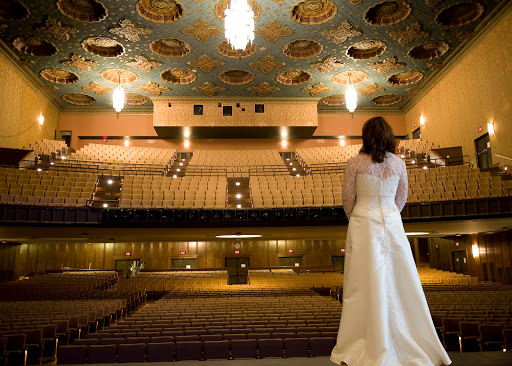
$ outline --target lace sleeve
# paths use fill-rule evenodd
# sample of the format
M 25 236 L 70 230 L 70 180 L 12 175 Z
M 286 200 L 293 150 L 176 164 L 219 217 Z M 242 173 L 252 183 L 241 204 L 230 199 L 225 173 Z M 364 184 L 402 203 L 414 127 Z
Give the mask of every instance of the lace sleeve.
M 356 198 L 356 171 L 353 159 L 350 159 L 345 169 L 343 185 L 342 190 L 342 199 L 344 210 L 348 219 L 349 218 L 354 207 Z
M 407 171 L 405 165 L 406 164 L 402 161 L 400 174 L 400 178 L 397 189 L 395 197 L 395 202 L 397 207 L 399 211 L 402 211 L 405 205 L 407 200 L 408 188 L 408 182 Z

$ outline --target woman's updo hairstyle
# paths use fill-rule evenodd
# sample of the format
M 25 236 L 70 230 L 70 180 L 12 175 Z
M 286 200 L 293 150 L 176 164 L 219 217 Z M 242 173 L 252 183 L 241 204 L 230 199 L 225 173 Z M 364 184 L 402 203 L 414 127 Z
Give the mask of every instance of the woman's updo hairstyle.
M 373 117 L 364 124 L 362 131 L 363 147 L 361 148 L 361 152 L 371 155 L 374 162 L 379 163 L 383 162 L 386 154 L 388 152 L 394 153 L 396 141 L 392 128 L 382 117 Z

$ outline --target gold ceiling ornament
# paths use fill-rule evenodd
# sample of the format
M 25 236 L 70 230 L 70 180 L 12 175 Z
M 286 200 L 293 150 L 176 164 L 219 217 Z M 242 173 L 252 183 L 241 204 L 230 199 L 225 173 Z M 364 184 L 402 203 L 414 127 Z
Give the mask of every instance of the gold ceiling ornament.
M 301 70 L 292 69 L 278 73 L 276 77 L 276 81 L 282 84 L 287 85 L 299 85 L 305 83 L 311 79 L 311 74 L 305 71 Z
M 17 37 L 13 42 L 13 46 L 19 51 L 31 56 L 41 57 L 45 57 L 55 55 L 58 51 L 55 45 L 52 43 L 39 38 L 33 37 Z
M 139 0 L 136 6 L 137 11 L 140 16 L 150 21 L 157 23 L 170 23 L 175 21 L 179 19 L 183 16 L 184 10 L 182 5 L 178 2 L 174 0 Z
M 346 104 L 345 99 L 345 94 L 332 94 L 321 99 L 321 103 L 330 106 L 342 106 Z
M 192 67 L 196 67 L 200 69 L 204 72 L 207 73 L 211 72 L 214 68 L 217 68 L 222 66 L 225 65 L 225 62 L 218 60 L 213 59 L 210 55 L 204 54 L 199 56 L 199 59 L 188 61 L 187 64 L 188 65 Z
M 402 0 L 387 0 L 369 8 L 365 14 L 364 18 L 366 22 L 372 25 L 379 26 L 390 26 L 398 23 L 404 20 L 411 14 L 412 10 L 411 6 L 406 2 Z
M 420 93 L 422 89 L 419 87 L 410 87 L 412 88 L 408 88 L 404 89 L 409 93 L 409 95 L 414 97 Z
M 151 61 L 145 56 L 141 54 L 140 54 L 136 56 L 135 55 L 134 60 L 125 62 L 126 65 L 136 68 L 144 72 L 149 72 L 154 68 L 161 66 L 163 63 L 159 61 Z
M 344 42 L 349 38 L 357 37 L 363 34 L 358 28 L 354 28 L 352 24 L 348 20 L 344 20 L 335 28 L 330 28 L 322 30 L 321 33 L 323 35 L 327 38 L 332 40 L 336 44 L 340 44 Z
M 341 85 L 351 85 L 356 84 L 363 81 L 367 79 L 368 75 L 368 74 L 362 71 L 354 70 L 352 71 L 347 71 L 336 74 L 333 78 L 333 82 L 334 82 Z
M 364 59 L 368 59 L 379 56 L 383 54 L 387 48 L 387 45 L 383 42 L 379 40 L 365 40 L 353 44 L 347 49 L 346 54 L 350 57 L 356 60 Z
M 208 96 L 212 96 L 218 93 L 225 91 L 226 89 L 223 87 L 207 81 L 202 84 L 202 85 L 194 87 L 191 89 L 197 92 L 202 93 Z
M 418 23 L 414 23 L 402 29 L 387 31 L 390 36 L 401 44 L 405 45 L 412 41 L 429 36 L 431 34 L 427 31 L 422 29 L 422 26 Z
M 350 0 L 350 2 L 354 5 L 358 5 L 362 3 L 364 1 L 362 0 Z
M 125 50 L 122 44 L 113 39 L 105 37 L 91 37 L 86 39 L 82 42 L 82 46 L 86 51 L 98 56 L 103 57 L 117 57 L 124 54 Z
M 188 84 L 192 83 L 196 81 L 197 77 L 196 73 L 191 70 L 185 69 L 181 69 L 175 68 L 177 69 L 168 69 L 161 73 L 161 77 L 163 80 L 173 84 Z
M 75 54 L 71 54 L 70 58 L 72 59 L 68 60 L 65 60 L 60 62 L 61 64 L 72 67 L 75 67 L 81 71 L 85 72 L 89 72 L 91 68 L 91 67 L 95 67 L 99 65 L 98 61 L 92 60 L 85 60 L 85 58 L 81 56 Z
M 291 11 L 291 17 L 301 24 L 307 24 L 311 25 L 324 23 L 332 19 L 336 15 L 337 11 L 337 7 L 334 2 L 327 0 L 306 0 L 300 2 L 293 7 Z
M 130 84 L 138 80 L 138 76 L 134 72 L 124 69 L 107 69 L 102 71 L 100 75 L 104 80 L 112 82 L 116 84 Z
M 161 94 L 171 90 L 171 89 L 165 86 L 159 86 L 159 84 L 151 81 L 147 83 L 147 85 L 139 87 L 138 90 L 139 90 L 151 93 L 153 95 L 157 96 L 161 95 Z
M 211 36 L 219 35 L 223 33 L 222 29 L 217 27 L 209 26 L 208 22 L 202 19 L 198 19 L 200 20 L 195 21 L 193 27 L 186 27 L 179 30 L 184 34 L 194 37 L 201 42 L 207 42 Z
M 413 47 L 408 53 L 409 57 L 410 57 L 416 60 L 429 60 L 443 56 L 450 48 L 449 44 L 443 41 L 429 41 L 431 42 L 426 42 L 417 46 Z
M 475 21 L 479 18 L 484 14 L 485 10 L 483 5 L 477 2 L 461 2 L 454 5 L 445 8 L 440 11 L 435 18 L 435 20 L 440 26 L 445 27 L 460 27 L 471 23 Z
M 434 7 L 443 1 L 444 0 L 425 0 L 425 2 L 428 6 L 433 7 Z
M 74 20 L 84 22 L 95 22 L 103 20 L 107 15 L 107 10 L 104 5 L 100 2 L 96 0 L 57 0 L 57 7 L 62 14 Z
M 131 20 L 125 18 L 119 21 L 119 27 L 114 27 L 109 30 L 111 33 L 116 34 L 127 39 L 132 42 L 138 42 L 140 39 L 140 35 L 146 35 L 151 33 L 152 29 L 144 27 L 139 27 L 134 24 Z
M 393 85 L 399 86 L 408 85 L 419 82 L 425 76 L 421 72 L 413 70 L 408 70 L 410 71 L 405 71 L 397 73 L 393 75 L 388 78 L 388 82 Z
M 254 80 L 255 76 L 252 72 L 245 70 L 237 70 L 232 69 L 221 72 L 218 76 L 219 80 L 225 83 L 232 85 L 241 85 L 249 83 Z
M 0 0 L 0 21 L 5 22 L 11 22 L 23 20 L 27 19 L 29 17 L 30 13 L 27 7 L 21 2 L 17 0 L 12 1 L 10 0 Z
M 31 60 L 24 59 L 20 59 L 18 63 L 20 64 L 18 65 L 29 67 L 35 66 L 35 62 Z
M 385 91 L 385 88 L 384 88 L 380 86 L 376 83 L 372 83 L 364 87 L 359 88 L 356 90 L 364 96 L 369 96 L 375 93 L 377 93 Z
M 434 71 L 441 70 L 445 65 L 442 63 L 427 63 L 427 67 L 428 66 L 430 70 Z
M 270 85 L 268 82 L 263 82 L 253 86 L 252 86 L 246 89 L 250 92 L 257 94 L 262 97 L 266 96 L 272 93 L 274 93 L 280 90 L 280 88 L 275 86 Z
M 336 60 L 338 59 L 334 56 L 329 56 L 324 59 L 324 61 L 319 62 L 309 63 L 311 67 L 323 73 L 328 73 L 334 70 L 340 69 L 346 65 L 342 62 Z
M 256 35 L 263 36 L 267 42 L 271 43 L 275 43 L 279 38 L 279 37 L 283 37 L 288 36 L 294 33 L 294 30 L 286 27 L 282 27 L 282 23 L 277 20 L 272 20 L 267 23 L 265 27 L 256 28 L 255 33 Z
M 265 55 L 265 56 L 260 59 L 261 60 L 254 61 L 249 63 L 249 65 L 265 73 L 269 73 L 275 69 L 283 67 L 287 64 L 283 62 L 275 59 L 274 57 L 269 55 Z
M 81 93 L 66 93 L 61 96 L 61 99 L 68 103 L 75 105 L 81 106 L 85 106 L 94 104 L 96 102 L 95 98 L 92 97 L 88 95 Z
M 323 47 L 320 43 L 313 40 L 301 39 L 289 42 L 283 47 L 283 54 L 293 59 L 304 59 L 308 58 L 313 57 L 321 53 Z
M 158 39 L 151 43 L 150 47 L 153 52 L 158 55 L 169 58 L 175 58 L 182 57 L 186 55 L 191 52 L 191 48 L 188 42 L 175 38 L 170 37 L 168 38 L 162 38 Z
M 218 44 L 217 49 L 218 53 L 226 57 L 231 58 L 235 58 L 240 59 L 249 57 L 255 54 L 257 50 L 257 45 L 253 42 L 246 46 L 245 50 L 237 50 L 233 49 L 227 40 L 225 40 Z
M 370 67 L 374 69 L 381 74 L 383 74 L 392 70 L 406 66 L 405 62 L 400 62 L 396 56 L 392 56 L 394 57 L 389 57 L 385 59 L 381 60 L 375 62 L 370 64 Z
M 70 71 L 64 69 L 58 68 L 48 68 L 43 70 L 39 73 L 44 79 L 58 84 L 72 84 L 78 82 L 79 78 L 77 75 Z
M 95 93 L 99 95 L 106 95 L 106 94 L 114 89 L 113 87 L 107 86 L 102 85 L 96 82 L 90 82 L 89 86 L 84 86 L 80 89 L 91 92 Z
M 329 87 L 320 82 L 313 84 L 301 89 L 302 92 L 310 94 L 310 96 L 315 97 L 323 93 L 326 93 L 332 91 L 332 88 Z
M 387 94 L 379 96 L 378 96 L 372 99 L 371 101 L 374 105 L 381 106 L 388 106 L 396 104 L 401 102 L 403 99 L 402 95 L 396 94 Z
M 44 34 L 52 36 L 57 39 L 64 42 L 69 40 L 70 36 L 78 33 L 80 29 L 67 25 L 63 24 L 59 21 L 49 16 L 45 23 L 45 26 L 37 28 L 36 31 Z
M 225 11 L 228 7 L 230 0 L 220 0 L 215 6 L 214 11 L 215 15 L 220 19 L 223 21 L 225 20 Z M 254 19 L 258 18 L 260 16 L 261 12 L 261 6 L 256 1 L 252 0 L 247 0 L 247 3 L 251 8 L 254 14 Z
M 280 3 L 285 0 L 273 0 L 274 3 Z
M 129 105 L 143 105 L 149 102 L 149 98 L 143 95 L 136 93 L 126 93 L 126 104 Z

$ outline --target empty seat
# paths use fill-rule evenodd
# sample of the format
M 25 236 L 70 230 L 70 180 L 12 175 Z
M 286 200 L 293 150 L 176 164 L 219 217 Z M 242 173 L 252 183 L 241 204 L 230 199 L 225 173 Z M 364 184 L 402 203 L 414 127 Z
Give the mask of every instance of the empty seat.
M 113 344 L 109 344 L 107 345 L 91 345 L 87 347 L 88 361 L 89 364 L 104 363 L 114 363 L 115 361 L 117 350 L 117 345 Z
M 151 343 L 147 344 L 147 362 L 169 362 L 173 360 L 174 343 L 169 342 L 163 343 Z
M 231 347 L 231 351 L 233 359 L 248 358 L 257 358 L 257 341 L 253 339 L 235 339 L 230 341 Z
M 277 338 L 275 339 L 262 339 L 258 340 L 258 347 L 260 355 L 260 358 L 273 357 L 283 357 L 283 340 Z
M 309 345 L 311 352 L 311 356 L 315 357 L 318 356 L 329 356 L 331 353 L 335 345 L 335 339 L 330 337 L 313 337 L 309 339 Z
M 287 357 L 309 357 L 309 346 L 307 338 L 284 338 L 284 346 Z
M 135 343 L 133 344 L 120 344 L 118 347 L 118 363 L 140 362 L 143 363 L 145 359 L 146 347 L 146 343 Z
M 201 360 L 202 356 L 202 343 L 199 341 L 179 341 L 175 343 L 176 361 L 187 360 Z
M 67 346 L 63 345 L 58 347 L 57 354 L 57 364 L 85 364 L 85 358 L 87 350 L 87 345 L 71 345 Z
M 226 340 L 220 340 L 218 341 L 204 341 L 203 344 L 204 356 L 205 360 L 214 359 L 229 359 L 230 341 Z

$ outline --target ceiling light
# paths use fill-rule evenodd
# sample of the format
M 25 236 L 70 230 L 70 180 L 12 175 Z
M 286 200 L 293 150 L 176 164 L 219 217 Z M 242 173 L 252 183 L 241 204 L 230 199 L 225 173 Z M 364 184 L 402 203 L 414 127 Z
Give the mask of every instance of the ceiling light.
M 236 182 L 236 184 L 235 182 L 236 186 L 240 186 L 240 182 Z
M 43 170 L 40 168 L 38 168 L 37 171 L 40 172 Z
M 241 204 L 239 204 L 238 203 L 237 208 L 241 208 Z
M 236 198 L 239 199 L 241 198 L 241 194 L 236 194 Z
M 54 164 L 53 160 L 51 163 L 50 161 L 50 165 L 54 165 Z
M 106 204 L 105 202 L 103 205 L 104 208 L 107 208 L 108 206 L 107 202 Z
M 357 94 L 356 90 L 352 84 L 350 78 L 350 73 L 349 76 L 349 83 L 347 86 L 345 93 L 345 98 L 347 110 L 351 113 L 355 113 L 354 112 L 357 107 Z
M 292 161 L 291 163 L 290 161 L 289 165 L 293 165 Z
M 176 173 L 174 176 L 173 174 L 173 178 L 177 178 L 177 177 Z
M 427 168 L 427 166 L 423 166 L 423 169 L 426 170 Z
M 183 166 L 183 163 L 180 162 L 179 165 L 182 166 Z
M 120 79 L 121 72 L 119 72 L 119 76 L 118 85 L 114 90 L 113 95 L 113 106 L 116 112 L 120 113 L 124 107 L 124 100 L 125 98 L 124 89 L 121 84 Z
M 176 171 L 179 172 L 180 172 L 180 168 L 177 168 Z
M 234 234 L 228 234 L 220 235 L 216 235 L 216 238 L 230 239 L 231 238 L 259 238 L 263 236 L 260 234 L 246 234 L 236 233 Z
M 113 182 L 110 178 L 108 181 L 108 184 L 112 184 Z
M 296 171 L 296 168 L 292 168 L 292 171 Z
M 237 50 L 244 50 L 248 44 L 250 44 L 254 39 L 254 13 L 251 7 L 248 5 L 247 0 L 231 0 L 229 7 L 225 11 L 225 37 L 232 47 Z
M 296 177 L 300 177 L 300 174 L 296 174 Z
M 409 236 L 414 236 L 427 235 L 431 233 L 428 232 L 406 232 L 406 235 Z

